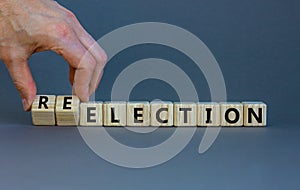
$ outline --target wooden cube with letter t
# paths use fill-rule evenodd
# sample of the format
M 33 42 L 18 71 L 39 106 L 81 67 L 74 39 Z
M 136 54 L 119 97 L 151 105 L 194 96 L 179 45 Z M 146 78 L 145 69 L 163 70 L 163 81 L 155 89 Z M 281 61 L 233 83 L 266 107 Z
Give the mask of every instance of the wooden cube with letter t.
M 243 102 L 244 108 L 244 126 L 266 126 L 267 122 L 267 106 L 265 103 L 261 102 Z
M 149 126 L 150 124 L 150 106 L 149 102 L 128 102 L 127 105 L 127 126 Z
M 56 124 L 55 113 L 56 96 L 54 95 L 39 95 L 37 96 L 36 96 L 33 102 L 31 110 L 32 117 L 32 121 L 34 125 L 48 125 L 53 126 Z
M 174 126 L 195 126 L 197 125 L 196 120 L 196 114 L 197 110 L 196 107 L 196 103 L 190 102 L 175 102 L 174 105 Z
M 103 125 L 102 112 L 102 102 L 89 102 L 87 103 L 81 103 L 80 106 L 80 125 L 83 126 L 101 126 Z
M 104 118 L 104 126 L 126 126 L 126 111 L 127 113 L 126 107 L 127 103 L 125 102 L 106 102 L 103 104 Z
M 57 125 L 60 126 L 77 126 L 79 123 L 79 115 L 80 101 L 78 97 L 76 96 L 57 96 L 56 105 L 56 117 Z

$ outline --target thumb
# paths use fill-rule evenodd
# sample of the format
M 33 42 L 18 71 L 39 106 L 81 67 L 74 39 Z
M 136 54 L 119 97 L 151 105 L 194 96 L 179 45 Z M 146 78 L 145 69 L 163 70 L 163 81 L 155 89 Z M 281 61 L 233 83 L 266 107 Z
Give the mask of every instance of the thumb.
M 32 103 L 36 95 L 36 85 L 27 62 L 27 59 L 19 59 L 13 58 L 15 59 L 5 60 L 4 62 L 9 71 L 11 77 L 17 90 L 18 90 L 22 99 L 22 101 L 23 107 L 25 111 L 30 111 Z

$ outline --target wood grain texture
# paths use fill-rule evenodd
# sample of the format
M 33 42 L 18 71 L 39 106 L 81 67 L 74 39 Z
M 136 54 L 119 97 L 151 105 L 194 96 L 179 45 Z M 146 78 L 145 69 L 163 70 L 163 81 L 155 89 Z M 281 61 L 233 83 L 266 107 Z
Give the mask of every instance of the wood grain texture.
M 60 126 L 78 126 L 79 122 L 80 106 L 80 101 L 78 97 L 76 96 L 57 96 L 56 105 L 56 117 L 57 125 Z
M 34 100 L 32 106 L 31 111 L 32 119 L 32 123 L 35 125 L 45 125 L 54 126 L 56 123 L 55 113 L 56 97 L 55 95 L 37 95 Z
M 221 126 L 243 126 L 243 104 L 238 102 L 227 102 L 225 103 L 220 103 L 221 109 Z
M 150 106 L 149 102 L 128 102 L 127 105 L 127 126 L 149 126 L 150 124 Z
M 125 102 L 105 102 L 103 106 L 104 116 L 104 126 L 126 126 L 126 122 L 127 118 L 126 119 L 127 113 L 127 103 Z
M 168 102 L 154 101 L 150 103 L 151 114 L 151 123 L 150 121 L 151 126 L 173 126 L 173 104 L 172 102 Z
M 196 103 L 190 102 L 175 102 L 173 106 L 174 106 L 174 126 L 195 126 L 197 125 L 196 120 L 197 109 L 196 108 Z
M 86 103 L 81 103 L 80 106 L 80 125 L 83 126 L 102 126 L 103 124 L 103 117 L 102 112 L 103 114 L 103 107 L 102 109 L 103 103 L 101 102 L 90 102 Z
M 261 102 L 242 102 L 244 106 L 244 126 L 266 126 L 267 124 L 267 106 L 265 103 Z
M 214 102 L 201 102 L 197 103 L 197 125 L 200 126 L 220 126 L 220 106 L 218 103 Z

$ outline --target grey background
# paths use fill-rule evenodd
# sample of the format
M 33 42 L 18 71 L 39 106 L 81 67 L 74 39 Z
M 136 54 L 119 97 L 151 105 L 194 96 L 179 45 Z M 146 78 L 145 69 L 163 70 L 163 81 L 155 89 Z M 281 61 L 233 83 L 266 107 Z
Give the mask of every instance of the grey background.
M 236 101 L 249 100 L 262 100 L 268 104 L 268 128 L 223 128 L 214 145 L 203 155 L 197 153 L 198 147 L 205 129 L 198 129 L 189 145 L 176 157 L 164 164 L 148 169 L 131 169 L 115 166 L 96 156 L 85 144 L 76 128 L 63 128 L 35 127 L 31 125 L 30 113 L 23 113 L 20 99 L 3 64 L 0 64 L 1 81 L 0 96 L 0 189 L 154 189 L 158 188 L 179 189 L 218 189 L 299 189 L 300 152 L 298 148 L 300 131 L 298 122 L 299 99 L 299 64 L 300 58 L 299 37 L 300 2 L 295 0 L 229 0 L 225 1 L 207 0 L 159 0 L 145 1 L 133 0 L 121 1 L 114 0 L 106 1 L 87 0 L 83 1 L 58 1 L 74 12 L 87 30 L 97 39 L 109 32 L 119 27 L 134 23 L 147 21 L 164 22 L 184 28 L 198 36 L 211 50 L 219 63 L 226 81 L 228 99 Z M 209 100 L 209 90 L 204 77 L 189 58 L 173 49 L 156 45 L 142 45 L 127 49 L 115 57 L 108 63 L 104 77 L 96 94 L 98 100 L 109 100 L 111 87 L 117 75 L 129 64 L 139 59 L 151 57 L 164 58 L 177 64 L 189 75 L 197 88 L 201 100 Z M 71 94 L 71 87 L 68 81 L 68 66 L 62 58 L 50 52 L 34 54 L 30 60 L 30 65 L 38 87 L 38 94 Z M 109 133 L 120 142 L 137 147 L 147 147 L 161 142 L 172 134 L 174 129 L 163 128 L 146 135 L 138 135 L 121 128 L 108 128 Z M 151 100 L 156 98 L 175 101 L 179 98 L 170 86 L 158 80 L 147 80 L 136 86 L 131 95 L 132 100 Z

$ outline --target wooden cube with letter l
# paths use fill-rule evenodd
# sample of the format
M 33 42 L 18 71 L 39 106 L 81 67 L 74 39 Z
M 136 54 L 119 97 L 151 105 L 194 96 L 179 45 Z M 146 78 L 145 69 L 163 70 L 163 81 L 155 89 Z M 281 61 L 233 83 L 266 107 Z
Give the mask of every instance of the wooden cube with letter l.
M 32 117 L 32 121 L 34 125 L 46 125 L 53 126 L 56 124 L 55 113 L 56 96 L 54 95 L 37 95 L 34 100 L 32 106 L 31 111 Z
M 103 106 L 104 118 L 103 116 L 104 122 L 104 126 L 126 126 L 126 119 L 127 112 L 126 108 L 127 104 L 126 102 L 104 102 Z
M 267 106 L 265 103 L 261 102 L 242 102 L 244 106 L 244 126 L 266 126 L 267 124 Z
M 76 96 L 57 96 L 56 105 L 56 117 L 57 125 L 60 126 L 77 126 L 79 123 L 80 105 L 80 101 L 78 97 Z

